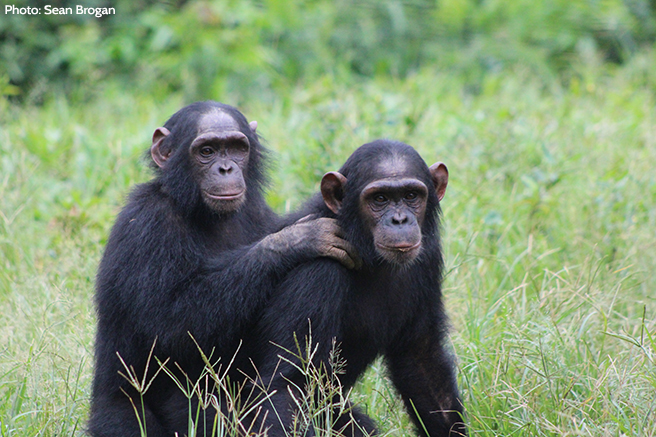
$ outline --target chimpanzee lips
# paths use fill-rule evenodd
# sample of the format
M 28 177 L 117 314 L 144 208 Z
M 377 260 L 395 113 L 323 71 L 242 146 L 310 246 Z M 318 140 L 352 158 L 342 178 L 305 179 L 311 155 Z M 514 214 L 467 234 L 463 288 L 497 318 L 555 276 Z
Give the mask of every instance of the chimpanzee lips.
M 217 193 L 217 194 L 209 192 L 210 191 L 205 190 L 204 192 L 209 198 L 217 200 L 234 200 L 238 199 L 244 195 L 245 190 L 233 193 Z
M 389 251 L 408 252 L 410 252 L 417 249 L 421 246 L 421 241 L 420 241 L 413 245 L 405 244 L 400 244 L 392 246 L 389 246 L 377 243 L 376 245 L 381 249 Z

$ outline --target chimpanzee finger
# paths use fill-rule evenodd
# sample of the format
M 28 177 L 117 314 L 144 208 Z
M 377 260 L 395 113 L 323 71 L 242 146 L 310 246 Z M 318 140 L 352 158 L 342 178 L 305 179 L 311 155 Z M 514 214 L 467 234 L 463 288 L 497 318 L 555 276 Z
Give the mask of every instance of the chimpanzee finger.
M 358 252 L 351 243 L 344 239 L 344 234 L 341 228 L 335 219 L 327 218 L 319 218 L 317 221 L 318 225 L 328 234 L 329 241 L 329 245 L 340 251 L 345 252 L 350 259 L 348 266 L 346 263 L 342 262 L 345 266 L 351 269 L 360 269 L 362 266 L 362 260 Z M 337 260 L 341 262 L 341 258 Z
M 358 270 L 362 268 L 363 262 L 357 249 L 348 241 L 343 239 L 338 239 L 338 246 L 336 246 L 339 250 L 344 251 L 347 255 L 353 262 L 353 267 L 349 267 L 349 268 Z
M 305 216 L 296 221 L 294 224 L 306 223 L 316 218 L 317 214 L 309 214 Z
M 324 231 L 336 236 L 343 240 L 344 234 L 336 219 L 330 218 L 318 218 L 317 221 L 318 225 L 322 227 Z
M 327 252 L 327 256 L 332 258 L 339 262 L 347 268 L 350 269 L 354 269 L 356 265 L 355 262 L 348 253 L 344 250 L 334 246 L 331 246 Z

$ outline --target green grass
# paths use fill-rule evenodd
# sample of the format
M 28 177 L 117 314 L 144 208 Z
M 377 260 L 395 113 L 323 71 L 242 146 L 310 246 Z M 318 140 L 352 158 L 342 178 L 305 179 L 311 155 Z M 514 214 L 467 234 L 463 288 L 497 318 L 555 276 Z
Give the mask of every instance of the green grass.
M 520 68 L 484 76 L 476 86 L 455 75 L 426 68 L 404 80 L 381 78 L 366 80 L 328 77 L 276 92 L 274 97 L 240 104 L 249 119 L 255 119 L 276 157 L 269 200 L 280 213 L 294 207 L 317 188 L 322 173 L 336 169 L 358 145 L 383 136 L 413 144 L 429 164 L 441 159 L 450 169 L 450 184 L 443 202 L 446 267 L 445 299 L 453 324 L 451 338 L 458 360 L 460 382 L 473 436 L 655 436 L 656 432 L 656 83 L 656 57 L 648 52 L 621 69 L 580 66 L 568 81 L 540 78 Z M 185 103 L 175 96 L 165 101 L 129 95 L 109 86 L 98 99 L 79 106 L 57 97 L 39 107 L 0 105 L 0 436 L 71 435 L 82 432 L 88 408 L 94 328 L 93 289 L 95 271 L 113 220 L 131 187 L 151 177 L 143 158 L 153 130 Z M 412 430 L 385 375 L 383 364 L 377 362 L 353 395 L 392 435 L 412 435 Z M 232 104 L 240 97 L 227 95 L 222 100 Z

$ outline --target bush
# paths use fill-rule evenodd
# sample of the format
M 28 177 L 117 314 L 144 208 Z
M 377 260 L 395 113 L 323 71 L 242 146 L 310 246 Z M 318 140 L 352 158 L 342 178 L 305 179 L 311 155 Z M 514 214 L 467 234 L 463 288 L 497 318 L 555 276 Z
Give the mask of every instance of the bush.
M 367 76 L 386 74 L 402 77 L 429 63 L 439 68 L 454 69 L 475 76 L 510 65 L 523 64 L 549 74 L 567 69 L 574 60 L 589 61 L 597 57 L 616 63 L 624 62 L 641 47 L 653 44 L 656 37 L 655 1 L 651 0 L 558 0 L 548 1 L 518 0 L 511 2 L 499 0 L 261 0 L 181 0 L 166 2 L 117 0 L 111 4 L 117 13 L 99 18 L 87 15 L 4 15 L 0 24 L 0 69 L 25 96 L 40 96 L 54 84 L 62 85 L 69 92 L 82 84 L 91 90 L 108 79 L 164 96 L 173 91 L 181 91 L 189 99 L 224 96 L 227 92 L 263 94 L 277 85 L 331 73 L 347 72 Z M 47 3 L 57 7 L 75 7 L 73 0 L 30 2 L 30 6 L 42 7 Z M 110 3 L 100 0 L 86 0 L 83 6 L 106 7 Z M 27 6 L 27 0 L 15 2 L 17 7 Z

